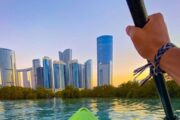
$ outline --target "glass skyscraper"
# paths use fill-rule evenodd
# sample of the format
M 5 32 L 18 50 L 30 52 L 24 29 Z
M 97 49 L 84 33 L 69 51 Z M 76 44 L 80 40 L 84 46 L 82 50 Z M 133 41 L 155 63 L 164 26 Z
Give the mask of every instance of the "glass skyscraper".
M 88 60 L 86 61 L 84 67 L 85 65 L 85 88 L 87 89 L 91 89 L 92 77 L 92 60 Z
M 43 87 L 44 85 L 44 78 L 43 71 L 43 67 L 39 67 L 35 70 L 37 70 L 37 85 L 35 86 L 39 87 Z
M 55 89 L 59 89 L 64 90 L 65 88 L 65 78 L 64 73 L 65 67 L 65 63 L 64 63 L 60 61 L 55 61 L 53 62 L 54 74 L 54 85 Z
M 63 52 L 59 51 L 58 53 L 59 55 L 59 59 L 60 61 L 64 61 L 63 56 Z
M 113 50 L 113 37 L 110 35 L 104 35 L 97 38 L 97 64 L 98 80 L 98 86 L 106 85 L 110 85 L 112 82 L 112 72 Z
M 69 64 L 65 64 L 64 69 L 65 82 L 65 87 L 69 85 L 70 85 L 69 78 Z
M 0 72 L 0 88 L 2 85 L 2 80 L 1 69 Z
M 73 85 L 74 87 L 79 88 L 79 84 L 80 82 L 79 79 L 80 81 L 79 77 L 80 79 L 79 74 L 79 65 L 77 60 L 73 60 L 69 62 L 69 85 Z
M 25 69 L 18 69 L 16 73 L 17 80 L 19 81 L 19 85 L 18 86 L 22 87 L 31 88 L 35 88 L 35 86 L 32 86 L 35 84 L 33 83 L 34 81 L 33 69 L 31 68 L 27 68 Z
M 64 68 L 64 77 L 65 81 L 64 79 L 65 83 L 65 87 L 69 85 L 72 85 L 72 81 L 70 81 L 70 71 L 69 62 L 72 61 L 72 50 L 70 49 L 65 49 L 63 52 L 59 51 L 59 60 L 64 62 L 65 63 Z
M 68 62 L 72 60 L 72 50 L 71 49 L 67 49 L 63 51 L 64 52 L 59 51 L 59 60 L 65 62 L 67 65 L 68 63 Z
M 44 87 L 47 88 L 53 88 L 53 79 L 52 64 L 52 60 L 48 57 L 45 56 L 43 59 L 43 66 L 44 80 Z
M 0 77 L 0 81 L 2 84 L 2 86 L 16 86 L 18 83 L 18 81 L 16 81 L 16 65 L 15 56 L 15 52 L 9 49 L 4 48 L 0 48 L 0 73 L 1 71 L 0 75 L 1 79 Z
M 79 88 L 85 88 L 85 66 L 83 64 L 79 64 Z
M 40 67 L 41 67 L 40 59 L 33 59 L 32 64 L 33 62 L 33 71 L 34 79 L 35 83 L 34 81 L 35 84 L 35 88 L 37 84 L 37 68 Z

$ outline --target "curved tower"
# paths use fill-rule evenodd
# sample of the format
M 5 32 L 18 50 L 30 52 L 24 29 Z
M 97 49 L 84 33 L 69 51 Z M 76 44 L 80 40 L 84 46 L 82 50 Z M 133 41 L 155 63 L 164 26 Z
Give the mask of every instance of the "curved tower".
M 2 84 L 2 86 L 14 86 L 18 85 L 18 82 L 16 80 L 16 67 L 15 56 L 15 52 L 12 50 L 4 48 L 0 48 L 0 78 L 1 76 L 0 80 L 0 84 Z

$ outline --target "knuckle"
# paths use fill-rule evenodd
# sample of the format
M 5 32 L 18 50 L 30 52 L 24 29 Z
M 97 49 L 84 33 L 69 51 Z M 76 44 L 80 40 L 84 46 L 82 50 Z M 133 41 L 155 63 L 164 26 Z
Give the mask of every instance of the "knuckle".
M 159 18 L 163 18 L 163 17 L 162 13 L 157 13 L 157 15 Z
M 150 16 L 151 21 L 152 20 L 158 20 L 163 19 L 163 17 L 162 13 L 157 13 Z
M 163 17 L 162 13 L 158 13 L 155 15 L 157 20 L 158 18 L 159 20 L 163 19 Z

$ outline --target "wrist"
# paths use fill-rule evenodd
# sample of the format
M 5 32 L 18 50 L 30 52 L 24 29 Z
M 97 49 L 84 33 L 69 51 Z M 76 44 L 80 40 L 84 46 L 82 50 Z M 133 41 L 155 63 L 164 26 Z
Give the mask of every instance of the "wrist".
M 174 48 L 171 48 L 165 53 L 164 54 L 161 58 L 160 63 L 160 68 L 166 71 L 166 67 L 165 66 L 170 62 L 168 62 L 174 52 L 175 51 L 179 48 L 176 47 L 172 47 Z
M 155 59 L 159 53 L 160 52 L 160 48 L 161 49 L 166 45 L 170 43 L 163 43 L 165 44 L 158 45 L 154 45 L 154 46 L 151 50 L 151 57 L 148 58 L 150 59 L 148 59 L 151 64 L 154 65 L 155 65 Z M 162 56 L 166 53 L 164 53 L 160 56 Z M 166 50 L 166 52 L 167 52 L 167 51 Z
M 154 58 L 154 66 L 153 64 L 154 68 L 156 74 L 160 73 L 164 73 L 165 71 L 164 72 L 161 66 L 160 68 L 160 62 L 162 58 L 166 53 L 167 55 L 167 52 L 171 49 L 175 47 L 175 45 L 171 43 L 166 43 L 166 44 L 162 46 L 162 47 L 158 49 L 157 53 Z

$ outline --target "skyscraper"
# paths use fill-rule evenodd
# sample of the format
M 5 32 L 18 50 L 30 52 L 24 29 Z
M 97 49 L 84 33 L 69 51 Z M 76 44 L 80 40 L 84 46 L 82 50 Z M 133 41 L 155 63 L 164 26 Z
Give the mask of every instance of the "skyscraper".
M 88 60 L 86 61 L 84 67 L 85 65 L 85 87 L 86 89 L 90 89 L 91 88 L 92 78 L 92 60 Z
M 47 88 L 53 88 L 53 78 L 52 65 L 52 61 L 49 57 L 45 56 L 43 59 L 43 67 L 44 81 L 44 87 Z
M 104 35 L 97 38 L 97 64 L 98 80 L 98 86 L 101 86 L 107 84 L 105 85 L 110 85 L 112 82 L 112 72 L 113 50 L 113 37 L 109 35 Z
M 53 62 L 54 74 L 54 85 L 55 89 L 61 89 L 61 90 L 65 89 L 65 77 L 64 73 L 65 67 L 65 63 L 61 61 L 55 61 Z
M 24 69 L 18 69 L 16 73 L 17 80 L 19 81 L 19 85 L 18 86 L 22 87 L 31 88 L 35 88 L 34 84 L 34 80 L 33 69 L 31 68 L 28 68 Z
M 40 59 L 33 59 L 32 64 L 33 62 L 33 72 L 35 83 L 35 87 L 37 84 L 37 68 L 40 67 L 41 67 Z
M 44 87 L 44 78 L 43 71 L 43 67 L 39 67 L 35 70 L 37 70 L 37 85 L 35 86 L 40 87 Z
M 80 78 L 79 75 L 79 65 L 77 60 L 73 60 L 69 62 L 69 85 L 73 85 L 74 87 L 79 88 L 79 81 L 80 83 L 79 78 Z
M 16 81 L 16 65 L 15 56 L 15 52 L 9 49 L 4 48 L 0 48 L 0 64 L 1 78 L 2 86 L 16 86 L 18 83 L 18 81 Z
M 1 69 L 0 70 L 0 88 L 2 85 L 2 80 Z
M 59 51 L 58 54 L 59 52 L 59 59 L 60 61 L 64 61 L 63 56 L 63 52 Z
M 70 83 L 69 80 L 69 64 L 65 64 L 64 69 L 65 82 L 65 87 L 66 87 L 71 84 L 68 83 Z
M 64 49 L 63 56 L 64 62 L 67 64 L 71 59 L 72 61 L 72 50 L 70 49 L 66 49 L 65 51 Z
M 79 88 L 85 88 L 85 66 L 83 64 L 79 64 Z
M 63 51 L 63 54 L 60 50 L 59 53 L 59 60 L 65 62 L 67 65 L 68 63 L 68 62 L 72 60 L 72 50 L 71 49 L 67 49 Z

